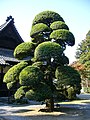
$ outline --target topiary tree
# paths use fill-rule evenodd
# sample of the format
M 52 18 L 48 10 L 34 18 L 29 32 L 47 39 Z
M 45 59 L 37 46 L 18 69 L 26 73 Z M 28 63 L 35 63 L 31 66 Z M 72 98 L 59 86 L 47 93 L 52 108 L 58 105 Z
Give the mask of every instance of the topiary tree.
M 30 33 L 31 41 L 30 43 L 24 43 L 17 46 L 14 52 L 14 56 L 19 59 L 23 59 L 25 57 L 30 55 L 31 57 L 29 65 L 24 68 L 20 73 L 19 76 L 19 80 L 20 88 L 16 91 L 15 95 L 15 99 L 19 99 L 23 97 L 24 96 L 30 99 L 39 100 L 39 101 L 43 100 L 47 100 L 48 101 L 47 105 L 50 111 L 53 111 L 54 109 L 54 96 L 57 90 L 57 88 L 55 84 L 54 83 L 55 78 L 56 80 L 55 72 L 58 66 L 63 66 L 63 67 L 69 64 L 69 59 L 65 56 L 64 51 L 66 49 L 66 45 L 73 46 L 75 43 L 75 39 L 73 35 L 69 30 L 68 26 L 65 23 L 63 19 L 58 13 L 51 11 L 44 11 L 36 15 L 33 21 L 32 26 Z M 74 82 L 74 77 L 73 80 Z M 18 96 L 20 95 L 21 97 Z M 24 88 L 25 86 L 25 90 Z

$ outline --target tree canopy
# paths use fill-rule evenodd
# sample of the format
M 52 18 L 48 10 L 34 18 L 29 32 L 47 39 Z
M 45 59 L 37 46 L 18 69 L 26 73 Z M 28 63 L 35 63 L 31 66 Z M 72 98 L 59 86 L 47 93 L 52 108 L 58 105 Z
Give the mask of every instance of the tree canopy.
M 65 57 L 64 50 L 65 50 L 67 45 L 72 46 L 75 44 L 75 40 L 74 35 L 70 32 L 68 27 L 65 23 L 63 19 L 58 13 L 51 11 L 44 11 L 40 13 L 36 15 L 32 23 L 31 31 L 30 32 L 31 42 L 23 43 L 16 47 L 16 48 L 14 51 L 14 56 L 19 59 L 27 58 L 29 56 L 32 58 L 28 59 L 32 62 L 30 64 L 28 60 L 26 63 L 23 67 L 16 65 L 17 66 L 17 70 L 13 70 L 13 67 L 7 72 L 4 78 L 4 81 L 7 83 L 18 80 L 17 81 L 19 82 L 19 86 L 14 96 L 15 96 L 15 99 L 21 99 L 22 97 L 26 97 L 30 99 L 41 100 L 49 99 L 49 103 L 48 106 L 52 112 L 54 108 L 54 96 L 57 91 L 57 87 L 54 82 L 55 79 L 63 81 L 66 81 L 62 84 L 67 85 L 77 84 L 76 79 L 78 79 L 79 81 L 78 83 L 80 84 L 79 75 L 78 76 L 77 72 L 68 66 L 67 65 L 69 64 L 69 60 L 66 55 Z M 63 77 L 60 75 L 61 73 L 62 71 Z M 11 71 L 11 75 L 10 77 L 10 75 L 9 71 Z M 12 79 L 9 78 L 11 77 L 12 75 Z M 73 77 L 70 76 L 74 75 L 73 76 Z M 27 63 L 28 61 L 28 65 Z M 56 72 L 56 76 L 55 74 Z

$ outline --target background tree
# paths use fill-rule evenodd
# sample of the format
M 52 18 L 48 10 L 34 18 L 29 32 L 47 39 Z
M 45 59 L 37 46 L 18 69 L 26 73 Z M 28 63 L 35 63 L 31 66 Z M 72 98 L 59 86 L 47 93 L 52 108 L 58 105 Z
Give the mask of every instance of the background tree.
M 90 58 L 89 60 L 90 56 L 90 31 L 88 31 L 87 35 L 86 33 L 86 38 L 83 40 L 82 41 L 78 46 L 76 54 L 76 58 L 80 60 L 79 61 L 83 64 L 88 65 L 86 64 L 90 65 L 90 64 L 86 62 L 89 62 Z M 89 68 L 90 68 L 90 67 L 89 66 Z
M 82 64 L 78 61 L 74 61 L 76 62 L 73 62 L 70 66 L 74 68 L 78 71 L 81 76 L 81 80 L 82 92 L 84 92 L 84 87 L 86 84 L 87 89 L 88 89 L 87 76 L 87 71 L 85 66 L 83 65 L 85 64 Z
M 29 58 L 28 59 L 28 66 L 25 67 L 19 74 L 19 80 L 18 80 L 20 85 L 19 89 L 16 92 L 14 96 L 15 96 L 15 99 L 20 99 L 24 96 L 30 99 L 32 99 L 39 100 L 39 101 L 48 99 L 48 106 L 50 111 L 53 111 L 54 109 L 54 95 L 57 90 L 56 85 L 55 87 L 54 80 L 56 79 L 55 72 L 57 68 L 57 67 L 62 66 L 63 69 L 68 63 L 69 65 L 69 59 L 65 56 L 64 51 L 66 49 L 66 45 L 72 46 L 75 44 L 75 40 L 74 35 L 70 32 L 68 27 L 65 23 L 63 19 L 58 13 L 51 11 L 44 11 L 36 15 L 33 21 L 32 26 L 30 33 L 31 38 L 31 42 L 27 43 L 23 43 L 16 47 L 16 48 L 14 51 L 14 56 L 19 59 Z
M 86 33 L 86 38 L 83 40 L 82 41 L 78 46 L 76 54 L 76 57 L 79 62 L 80 63 L 84 65 L 85 66 L 86 78 L 85 76 L 87 83 L 87 89 L 88 87 L 89 83 L 88 85 L 88 80 L 90 80 L 90 31 L 88 31 L 87 35 Z

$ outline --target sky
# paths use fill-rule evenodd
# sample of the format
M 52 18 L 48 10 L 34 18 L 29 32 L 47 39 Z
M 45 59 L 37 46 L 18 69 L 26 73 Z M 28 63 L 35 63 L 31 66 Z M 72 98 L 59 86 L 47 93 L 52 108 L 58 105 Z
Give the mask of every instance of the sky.
M 25 42 L 30 41 L 30 33 L 32 22 L 35 16 L 39 13 L 43 11 L 48 10 L 56 12 L 62 17 L 67 25 L 68 25 L 70 32 L 72 32 L 75 38 L 75 44 L 73 47 L 67 46 L 66 51 L 65 49 L 65 54 L 69 59 L 70 63 L 74 62 L 76 60 L 75 57 L 76 50 L 78 45 L 85 37 L 87 33 L 90 29 L 90 0 L 0 0 L 0 25 L 1 25 L 6 22 L 4 21 L 8 18 L 7 17 L 11 15 L 14 19 L 15 24 L 16 28 L 18 31 L 20 35 Z

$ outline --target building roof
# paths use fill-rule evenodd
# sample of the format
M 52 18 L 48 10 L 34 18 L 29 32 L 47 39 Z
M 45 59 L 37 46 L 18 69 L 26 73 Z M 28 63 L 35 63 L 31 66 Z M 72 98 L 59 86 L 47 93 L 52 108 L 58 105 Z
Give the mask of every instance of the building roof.
M 5 23 L 0 26 L 0 31 L 2 31 L 12 20 L 14 23 L 14 18 L 13 20 L 12 16 L 8 16 L 10 17 L 7 17 L 7 19 Z
M 21 62 L 15 58 L 14 58 L 13 54 L 13 50 L 8 49 L 0 48 L 0 64 L 3 65 L 10 65 L 10 63 L 13 63 L 11 62 L 16 63 Z
M 11 17 L 13 16 L 9 16 L 8 18 L 7 16 L 6 22 L 0 26 L 0 65 L 14 65 L 14 64 L 19 62 L 19 59 L 18 61 L 15 57 L 14 59 L 13 52 L 17 45 L 22 44 L 20 43 L 24 42 L 17 30 L 14 24 L 14 18 Z
M 11 17 L 13 16 L 9 16 L 8 18 L 7 16 L 7 19 L 5 23 L 0 26 L 0 47 L 3 48 L 13 49 L 14 50 L 16 46 L 23 42 L 24 42 L 17 30 L 14 24 L 14 18 Z

